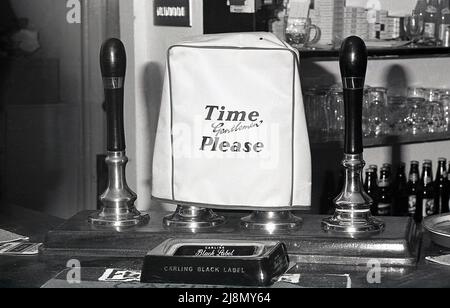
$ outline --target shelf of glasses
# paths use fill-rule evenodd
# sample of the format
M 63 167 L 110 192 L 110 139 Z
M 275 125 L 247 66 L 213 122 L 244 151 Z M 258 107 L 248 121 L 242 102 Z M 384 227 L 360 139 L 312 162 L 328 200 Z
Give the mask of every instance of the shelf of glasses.
M 391 136 L 369 137 L 364 138 L 364 148 L 370 148 L 401 145 L 412 144 L 428 143 L 433 142 L 437 142 L 450 140 L 450 132 L 444 132 L 440 133 L 426 133 L 414 135 Z M 317 138 L 312 138 L 311 145 L 314 149 L 326 148 L 333 147 L 339 147 L 343 148 L 343 137 L 333 137 L 331 138 L 324 138 L 320 140 Z
M 450 57 L 450 48 L 446 47 L 415 47 L 403 46 L 405 47 L 385 48 L 368 48 L 368 53 L 370 58 L 396 58 L 400 57 L 409 58 L 432 57 Z M 338 58 L 339 54 L 339 49 L 334 49 L 331 47 L 327 48 L 305 49 L 299 49 L 301 59 L 314 58 L 320 58 L 333 60 Z

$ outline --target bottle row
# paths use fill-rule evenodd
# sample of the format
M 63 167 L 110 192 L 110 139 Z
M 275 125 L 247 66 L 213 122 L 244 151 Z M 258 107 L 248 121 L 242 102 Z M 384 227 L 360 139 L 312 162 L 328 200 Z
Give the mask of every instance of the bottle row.
M 441 41 L 445 41 L 445 36 L 446 30 L 450 25 L 450 4 L 448 0 L 418 0 L 416 7 L 413 13 L 420 17 L 420 21 L 417 25 L 412 27 L 413 31 L 411 32 L 415 33 L 417 27 L 420 29 L 419 32 L 424 38 L 436 39 Z
M 365 190 L 374 201 L 371 210 L 374 216 L 412 216 L 417 222 L 421 222 L 426 217 L 449 212 L 450 179 L 447 170 L 447 160 L 444 158 L 439 158 L 436 177 L 433 177 L 433 162 L 430 160 L 425 160 L 422 165 L 422 173 L 420 173 L 420 165 L 418 161 L 412 161 L 411 164 L 408 179 L 406 176 L 406 165 L 402 162 L 398 167 L 394 177 L 392 165 L 388 164 L 383 164 L 378 176 L 378 166 L 374 165 L 370 165 L 366 172 L 366 177 L 364 186 Z

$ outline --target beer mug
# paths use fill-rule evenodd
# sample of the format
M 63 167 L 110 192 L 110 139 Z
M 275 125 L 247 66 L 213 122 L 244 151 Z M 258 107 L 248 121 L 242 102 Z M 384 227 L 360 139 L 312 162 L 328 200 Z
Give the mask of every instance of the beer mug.
M 299 48 L 305 47 L 309 44 L 313 44 L 318 43 L 321 37 L 321 31 L 319 27 L 315 25 L 311 24 L 311 18 L 291 18 L 287 20 L 286 37 L 286 41 L 294 47 Z M 311 30 L 314 30 L 314 35 L 311 41 Z

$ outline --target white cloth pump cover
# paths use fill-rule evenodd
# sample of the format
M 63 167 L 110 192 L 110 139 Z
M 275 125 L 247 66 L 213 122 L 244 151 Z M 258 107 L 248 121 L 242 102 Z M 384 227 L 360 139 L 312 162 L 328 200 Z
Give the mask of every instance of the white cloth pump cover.
M 271 33 L 235 33 L 231 34 L 207 35 L 173 46 L 168 50 L 167 68 L 154 154 L 152 194 L 154 199 L 162 202 L 216 209 L 237 209 L 271 211 L 293 210 L 309 208 L 311 203 L 311 157 L 299 75 L 299 57 L 296 51 Z

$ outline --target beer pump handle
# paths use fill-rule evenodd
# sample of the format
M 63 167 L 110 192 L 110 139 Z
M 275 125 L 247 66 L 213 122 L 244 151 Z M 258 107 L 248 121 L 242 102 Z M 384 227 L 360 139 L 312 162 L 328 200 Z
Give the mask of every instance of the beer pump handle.
M 105 41 L 101 48 L 100 57 L 100 62 L 104 86 L 106 108 L 107 110 L 107 150 L 110 152 L 124 152 L 126 147 L 125 144 L 124 121 L 124 115 L 123 111 L 124 105 L 124 85 L 126 70 L 126 53 L 124 45 L 120 40 L 112 38 Z
M 366 45 L 363 40 L 356 36 L 352 36 L 344 40 L 340 52 L 340 67 L 343 85 L 345 108 L 345 141 L 344 150 L 345 154 L 359 154 L 363 153 L 362 122 L 362 114 L 364 94 L 364 88 L 368 57 Z

